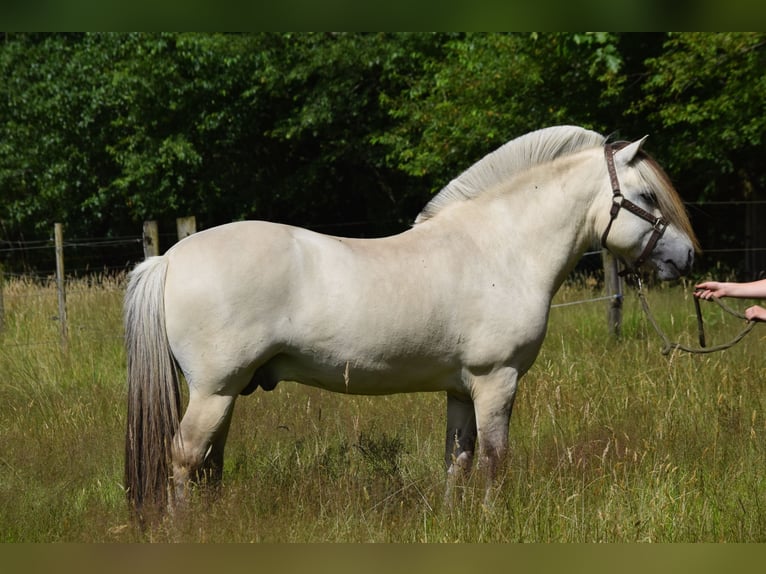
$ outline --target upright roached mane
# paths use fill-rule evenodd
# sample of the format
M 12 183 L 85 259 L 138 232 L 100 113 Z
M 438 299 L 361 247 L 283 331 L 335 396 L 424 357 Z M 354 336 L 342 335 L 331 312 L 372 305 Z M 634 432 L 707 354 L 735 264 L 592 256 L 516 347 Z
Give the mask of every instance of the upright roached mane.
M 534 166 L 550 162 L 558 158 L 585 149 L 603 145 L 607 138 L 595 132 L 572 126 L 562 126 L 529 133 L 508 142 L 478 161 L 456 178 L 450 181 L 424 208 L 415 220 L 415 225 L 431 218 L 447 206 L 455 202 L 468 200 L 507 181 L 510 177 Z
M 681 201 L 659 165 L 641 150 L 642 140 L 604 150 L 605 137 L 581 128 L 566 126 L 545 129 L 517 138 L 488 155 L 448 184 L 422 211 L 412 228 L 392 237 L 365 239 L 331 237 L 300 228 L 259 221 L 239 222 L 213 228 L 185 238 L 162 256 L 147 259 L 131 272 L 125 303 L 128 397 L 125 484 L 130 503 L 140 516 L 184 500 L 188 483 L 202 476 L 213 483 L 222 477 L 224 450 L 236 398 L 290 380 L 338 392 L 361 394 L 442 391 L 448 396 L 445 456 L 449 484 L 471 470 L 477 441 L 479 458 L 490 480 L 507 453 L 509 421 L 519 380 L 534 362 L 544 338 L 551 299 L 584 251 L 599 241 L 610 224 L 606 247 L 630 264 L 645 250 L 660 279 L 673 279 L 690 271 L 697 243 Z M 608 221 L 614 200 L 604 157 L 613 161 L 624 197 L 669 224 L 657 242 L 648 242 L 654 225 L 628 211 Z M 179 368 L 189 387 L 189 402 L 180 421 Z
M 598 133 L 573 126 L 559 126 L 528 133 L 508 142 L 485 156 L 452 180 L 433 197 L 416 218 L 415 224 L 419 224 L 433 217 L 446 207 L 456 202 L 469 200 L 506 182 L 511 177 L 528 169 L 586 149 L 605 145 L 607 138 Z M 641 162 L 637 164 L 638 172 L 643 179 L 647 190 L 656 190 L 655 197 L 659 210 L 668 222 L 683 230 L 685 234 L 694 240 L 695 251 L 700 250 L 684 205 L 664 170 L 654 159 L 641 149 L 637 154 Z M 615 146 L 619 148 L 629 142 L 615 142 Z

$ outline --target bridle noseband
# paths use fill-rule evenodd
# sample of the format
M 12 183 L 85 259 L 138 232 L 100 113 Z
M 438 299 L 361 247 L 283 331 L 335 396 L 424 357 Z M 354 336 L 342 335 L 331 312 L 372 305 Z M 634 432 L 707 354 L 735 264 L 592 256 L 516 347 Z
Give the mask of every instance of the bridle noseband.
M 601 238 L 601 244 L 603 248 L 608 250 L 606 243 L 607 238 L 613 223 L 622 208 L 652 224 L 653 228 L 652 234 L 643 251 L 630 268 L 626 268 L 621 274 L 634 273 L 647 259 L 668 226 L 668 222 L 661 216 L 656 217 L 622 195 L 616 172 L 614 161 L 614 155 L 618 148 L 613 144 L 606 144 L 604 150 L 607 167 L 613 192 L 613 201 L 610 213 L 610 220 Z

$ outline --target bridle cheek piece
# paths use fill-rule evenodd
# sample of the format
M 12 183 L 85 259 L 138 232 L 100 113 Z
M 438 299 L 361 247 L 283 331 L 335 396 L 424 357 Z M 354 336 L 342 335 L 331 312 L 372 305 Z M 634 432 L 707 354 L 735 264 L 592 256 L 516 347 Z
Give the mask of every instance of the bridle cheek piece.
M 603 248 L 608 250 L 606 243 L 613 222 L 623 208 L 653 225 L 652 234 L 643 251 L 631 266 L 627 266 L 620 274 L 636 273 L 637 270 L 648 258 L 668 226 L 668 222 L 661 216 L 657 217 L 642 208 L 622 195 L 614 163 L 615 148 L 613 144 L 607 144 L 604 149 L 607 166 L 613 193 L 613 201 L 610 213 L 610 220 L 601 238 L 601 244 Z

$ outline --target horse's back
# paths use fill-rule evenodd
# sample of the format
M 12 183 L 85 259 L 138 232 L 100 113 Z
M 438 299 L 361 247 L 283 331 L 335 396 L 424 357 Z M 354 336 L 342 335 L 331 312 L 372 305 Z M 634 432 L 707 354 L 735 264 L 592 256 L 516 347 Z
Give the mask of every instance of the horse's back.
M 219 274 L 230 268 L 236 267 L 238 272 L 249 265 L 258 265 L 262 263 L 260 259 L 267 256 L 270 258 L 282 256 L 290 249 L 293 242 L 293 234 L 296 228 L 290 226 L 263 221 L 241 221 L 218 226 L 194 234 L 177 243 L 166 253 L 172 265 L 195 268 L 195 263 L 204 265 L 206 269 L 218 268 Z M 202 274 L 205 269 L 196 269 Z
M 333 286 L 336 278 L 354 266 L 355 253 L 346 244 L 352 240 L 323 235 L 302 228 L 262 221 L 243 221 L 215 227 L 193 235 L 180 242 L 169 251 L 168 300 L 179 295 L 178 291 L 183 291 L 183 297 L 211 299 L 211 303 L 222 304 L 241 309 L 245 307 L 243 297 L 247 297 L 247 307 L 263 305 L 269 308 L 277 307 L 280 301 L 320 294 Z M 267 310 L 258 308 L 256 312 L 260 314 Z

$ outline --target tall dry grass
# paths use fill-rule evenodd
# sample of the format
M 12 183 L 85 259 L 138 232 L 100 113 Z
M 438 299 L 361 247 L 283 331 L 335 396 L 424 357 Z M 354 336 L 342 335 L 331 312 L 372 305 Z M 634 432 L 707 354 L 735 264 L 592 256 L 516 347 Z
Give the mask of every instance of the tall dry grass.
M 105 278 L 94 282 L 70 282 L 68 294 L 70 338 L 66 354 L 59 349 L 55 290 L 52 285 L 13 280 L 5 288 L 6 326 L 0 349 L 0 538 L 4 541 L 330 541 L 453 542 L 562 541 L 749 542 L 766 540 L 766 504 L 763 477 L 766 432 L 764 335 L 761 325 L 734 349 L 712 355 L 660 354 L 660 344 L 630 292 L 626 297 L 622 340 L 614 342 L 607 333 L 605 304 L 593 303 L 553 309 L 547 338 L 537 362 L 520 386 L 510 430 L 511 455 L 490 505 L 484 504 L 480 484 L 462 486 L 460 502 L 449 507 L 442 504 L 444 477 L 442 468 L 445 398 L 440 394 L 357 397 L 333 394 L 285 382 L 270 393 L 259 391 L 238 401 L 227 447 L 223 487 L 216 493 L 198 492 L 185 514 L 143 533 L 131 527 L 121 486 L 125 396 L 120 314 L 123 280 Z M 693 344 L 697 333 L 689 284 L 651 288 L 648 295 L 655 314 L 672 337 Z M 704 307 L 711 345 L 737 333 L 742 324 L 711 305 Z M 582 300 L 602 294 L 588 282 L 571 282 L 557 295 L 557 302 Z

